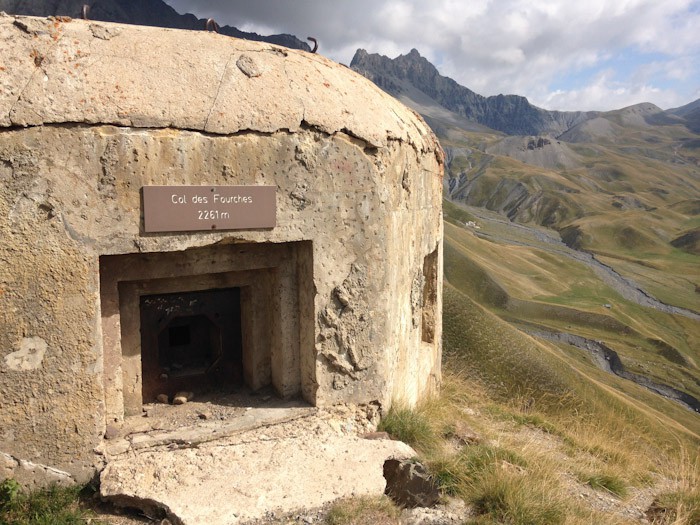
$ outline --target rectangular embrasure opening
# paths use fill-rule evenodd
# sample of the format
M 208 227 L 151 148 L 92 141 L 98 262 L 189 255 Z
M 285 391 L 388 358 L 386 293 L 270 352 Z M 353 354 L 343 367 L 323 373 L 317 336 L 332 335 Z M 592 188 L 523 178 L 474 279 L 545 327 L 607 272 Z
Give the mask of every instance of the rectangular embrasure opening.
M 311 242 L 232 244 L 173 252 L 100 256 L 100 283 L 106 417 L 108 421 L 118 421 L 129 415 L 141 415 L 144 403 L 151 403 L 163 393 L 170 399 L 179 391 L 208 392 L 244 387 L 253 393 L 268 386 L 275 395 L 286 399 L 300 394 L 311 404 L 315 399 L 313 330 L 313 267 Z

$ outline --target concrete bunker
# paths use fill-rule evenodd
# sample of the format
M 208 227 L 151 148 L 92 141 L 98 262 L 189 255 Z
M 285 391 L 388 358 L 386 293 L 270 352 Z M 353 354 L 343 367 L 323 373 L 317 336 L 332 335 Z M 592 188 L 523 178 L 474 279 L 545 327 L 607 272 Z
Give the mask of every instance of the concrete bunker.
M 24 483 L 86 480 L 105 466 L 105 434 L 137 414 L 158 394 L 244 386 L 252 390 L 268 388 L 281 398 L 298 398 L 315 407 L 343 403 L 388 408 L 396 399 L 410 405 L 436 391 L 440 384 L 442 282 L 442 151 L 423 119 L 362 77 L 320 56 L 215 34 L 101 23 L 0 15 L 0 50 L 6 67 L 0 70 L 0 252 L 0 388 L 4 393 L 0 415 L 0 478 L 13 476 Z M 202 214 L 202 226 L 188 229 L 174 221 L 187 211 L 178 204 L 201 191 L 222 196 L 214 206 L 189 206 Z M 148 227 L 146 195 L 154 188 L 175 188 L 158 227 Z M 263 193 L 268 207 L 263 222 L 251 212 Z

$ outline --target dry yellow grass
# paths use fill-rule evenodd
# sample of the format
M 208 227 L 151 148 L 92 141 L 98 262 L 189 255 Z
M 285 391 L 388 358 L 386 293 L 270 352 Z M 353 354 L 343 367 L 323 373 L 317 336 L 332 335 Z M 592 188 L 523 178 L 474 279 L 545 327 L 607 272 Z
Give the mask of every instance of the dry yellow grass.
M 520 333 L 446 284 L 445 291 L 445 377 L 441 396 L 416 410 L 433 427 L 433 434 L 442 437 L 440 446 L 431 446 L 425 457 L 450 491 L 470 502 L 481 516 L 474 523 L 551 523 L 555 524 L 634 523 L 658 496 L 662 505 L 676 508 L 674 516 L 692 516 L 697 480 L 697 452 L 700 436 L 666 413 L 667 401 L 654 406 L 654 395 L 633 391 L 632 395 L 619 389 L 615 379 L 584 362 L 572 361 L 555 346 L 538 342 Z M 450 428 L 468 426 L 483 437 L 481 444 L 456 447 Z
M 331 525 L 400 525 L 399 519 L 400 511 L 387 496 L 376 497 L 364 496 L 342 500 L 333 504 L 326 517 L 326 524 Z
M 658 442 L 643 429 L 632 430 L 625 420 L 619 420 L 617 410 L 599 411 L 598 417 L 547 410 L 519 401 L 504 405 L 500 399 L 494 400 L 487 386 L 454 369 L 454 363 L 446 369 L 442 395 L 418 407 L 414 413 L 432 428 L 430 446 L 419 446 L 423 457 L 448 492 L 465 499 L 471 506 L 477 517 L 474 523 L 554 524 L 635 523 L 640 516 L 640 503 L 646 509 L 657 499 L 678 517 L 692 517 L 697 496 L 697 456 L 689 453 L 681 439 L 675 449 L 665 440 Z M 472 429 L 482 439 L 479 444 L 465 444 L 455 440 L 455 427 Z M 672 521 L 671 523 L 692 523 L 692 521 Z

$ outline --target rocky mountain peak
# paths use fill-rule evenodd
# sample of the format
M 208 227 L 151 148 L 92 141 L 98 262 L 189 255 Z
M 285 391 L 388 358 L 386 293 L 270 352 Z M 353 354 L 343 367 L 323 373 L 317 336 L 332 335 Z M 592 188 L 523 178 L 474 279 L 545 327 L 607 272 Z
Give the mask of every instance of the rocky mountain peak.
M 399 56 L 393 59 L 377 54 L 370 54 L 363 50 L 358 50 L 351 63 L 351 68 L 370 79 L 387 92 L 402 99 L 411 98 L 413 90 L 418 90 L 444 108 L 472 121 L 511 135 L 534 135 L 545 134 L 560 135 L 578 123 L 588 119 L 596 114 L 585 112 L 562 112 L 545 110 L 532 105 L 525 97 L 514 95 L 500 95 L 489 97 L 484 97 L 440 74 L 436 67 L 420 54 L 418 50 L 412 49 L 408 54 Z
M 399 56 L 393 60 L 385 56 L 377 54 L 370 54 L 363 49 L 358 49 L 353 58 L 350 67 L 357 70 L 375 74 L 382 73 L 383 75 L 390 74 L 400 79 L 405 78 L 413 79 L 425 85 L 427 80 L 440 76 L 438 70 L 426 58 L 422 57 L 417 49 L 413 48 L 408 54 Z

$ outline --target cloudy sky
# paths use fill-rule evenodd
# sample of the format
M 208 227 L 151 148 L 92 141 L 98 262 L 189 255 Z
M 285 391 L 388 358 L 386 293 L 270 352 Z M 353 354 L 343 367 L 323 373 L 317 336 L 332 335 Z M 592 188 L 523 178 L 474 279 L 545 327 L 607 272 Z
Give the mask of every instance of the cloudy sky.
M 394 58 L 415 48 L 443 73 L 482 95 L 521 94 L 540 107 L 564 110 L 608 110 L 646 101 L 666 109 L 679 106 L 700 98 L 700 0 L 245 0 L 165 0 L 180 13 L 190 12 L 202 18 L 213 17 L 218 23 L 264 34 L 291 33 L 302 39 L 312 35 L 320 41 L 319 53 L 348 65 L 358 47 Z

